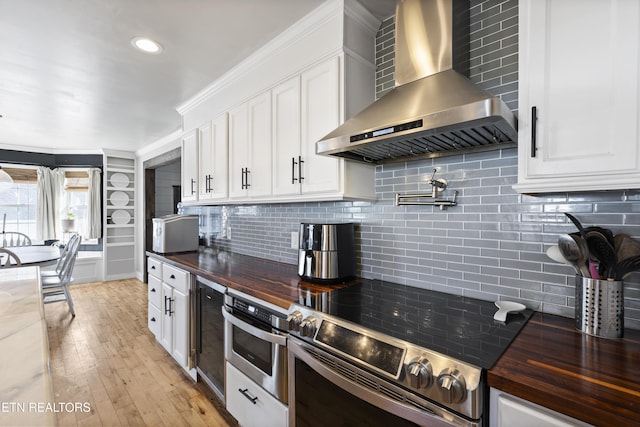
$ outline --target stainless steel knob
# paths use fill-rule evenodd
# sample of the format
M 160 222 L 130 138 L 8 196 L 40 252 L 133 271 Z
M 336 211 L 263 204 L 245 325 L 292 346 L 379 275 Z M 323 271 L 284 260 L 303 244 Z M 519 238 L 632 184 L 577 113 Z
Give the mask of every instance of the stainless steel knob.
M 300 329 L 300 325 L 303 319 L 303 317 L 302 313 L 298 310 L 296 310 L 288 316 L 286 320 L 287 322 L 289 331 L 299 331 Z
M 424 388 L 428 388 L 432 383 L 432 368 L 427 358 L 420 358 L 419 359 L 415 359 L 408 364 L 406 371 L 410 386 L 417 389 Z
M 303 336 L 309 337 L 313 337 L 315 333 L 316 329 L 316 320 L 313 316 L 309 316 L 302 321 L 300 325 L 300 334 Z
M 466 396 L 466 382 L 461 372 L 453 368 L 447 368 L 439 374 L 437 381 L 443 400 L 447 403 L 458 403 L 464 400 Z

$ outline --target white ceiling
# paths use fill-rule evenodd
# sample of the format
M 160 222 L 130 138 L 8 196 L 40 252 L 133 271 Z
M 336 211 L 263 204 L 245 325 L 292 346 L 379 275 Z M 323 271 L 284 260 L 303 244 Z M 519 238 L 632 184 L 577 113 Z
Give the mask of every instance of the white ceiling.
M 82 152 L 107 148 L 134 151 L 179 129 L 182 123 L 175 108 L 232 68 L 257 49 L 327 0 L 0 0 L 0 148 L 62 152 Z M 136 36 L 148 36 L 160 42 L 165 50 L 159 55 L 148 55 L 133 49 L 129 41 Z M 361 0 L 363 4 L 381 19 L 392 15 L 396 0 Z

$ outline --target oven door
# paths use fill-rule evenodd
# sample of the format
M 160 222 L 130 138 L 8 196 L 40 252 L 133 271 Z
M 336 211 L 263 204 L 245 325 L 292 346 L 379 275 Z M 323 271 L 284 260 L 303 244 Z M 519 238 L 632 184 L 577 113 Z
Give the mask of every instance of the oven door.
M 228 362 L 232 364 L 247 376 L 286 405 L 288 396 L 287 391 L 287 336 L 275 329 L 247 316 L 230 312 L 230 308 L 223 307 L 222 312 L 225 319 L 225 356 Z
M 289 425 L 298 427 L 311 426 L 345 425 L 354 426 L 422 426 L 445 427 L 457 426 L 476 427 L 481 426 L 481 420 L 470 421 L 419 397 L 316 347 L 290 336 L 288 340 L 289 378 Z

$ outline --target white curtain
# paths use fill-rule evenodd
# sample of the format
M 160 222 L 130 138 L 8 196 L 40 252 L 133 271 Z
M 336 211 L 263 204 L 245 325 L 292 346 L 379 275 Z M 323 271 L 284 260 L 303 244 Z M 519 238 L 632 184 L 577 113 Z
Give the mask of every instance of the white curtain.
M 36 237 L 41 240 L 56 239 L 61 233 L 61 224 L 63 204 L 63 200 L 64 172 L 57 169 L 53 170 L 42 166 L 37 168 L 37 201 L 36 224 Z
M 92 168 L 87 171 L 89 176 L 88 187 L 88 238 L 91 239 L 102 237 L 101 206 L 101 182 L 100 177 L 101 171 L 97 168 Z

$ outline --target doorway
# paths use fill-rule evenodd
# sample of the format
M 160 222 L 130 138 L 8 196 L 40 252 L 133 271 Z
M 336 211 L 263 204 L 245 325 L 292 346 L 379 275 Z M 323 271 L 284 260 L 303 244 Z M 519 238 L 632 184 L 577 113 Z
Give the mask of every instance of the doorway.
M 177 205 L 181 198 L 181 148 L 177 148 L 171 151 L 149 160 L 143 162 L 144 174 L 144 210 L 145 214 L 144 227 L 144 251 L 151 251 L 153 246 L 153 232 L 152 219 L 156 217 L 177 213 Z M 146 280 L 146 261 L 143 265 L 143 276 Z

